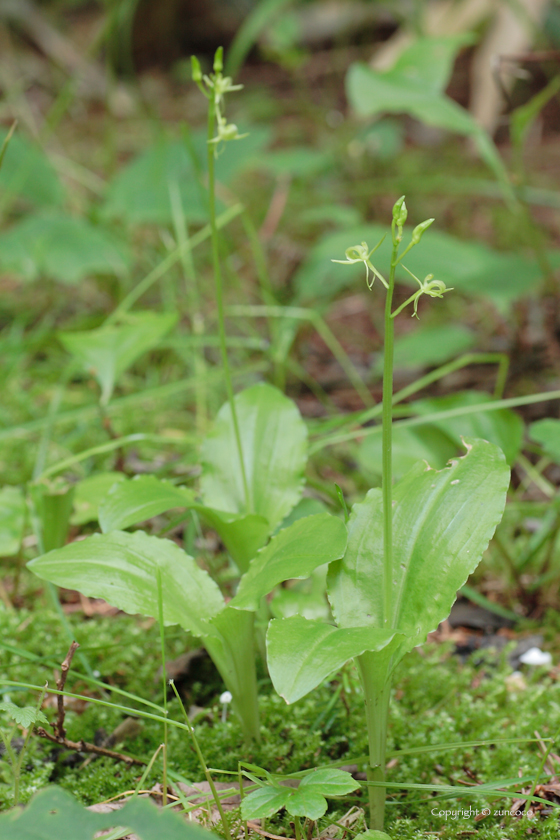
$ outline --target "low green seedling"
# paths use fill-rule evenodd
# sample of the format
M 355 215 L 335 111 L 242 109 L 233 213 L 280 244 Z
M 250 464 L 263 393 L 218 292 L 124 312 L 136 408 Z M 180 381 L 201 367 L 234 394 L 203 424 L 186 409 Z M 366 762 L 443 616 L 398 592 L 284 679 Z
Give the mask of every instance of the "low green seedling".
M 268 817 L 285 808 L 294 819 L 296 840 L 301 840 L 302 836 L 301 817 L 315 821 L 324 815 L 328 807 L 326 797 L 338 797 L 352 792 L 360 788 L 360 783 L 353 779 L 350 773 L 336 768 L 325 768 L 312 771 L 302 779 L 297 787 L 292 787 L 282 783 L 282 777 L 266 773 L 265 783 L 258 776 L 243 770 L 244 774 L 259 787 L 242 799 L 241 813 L 244 820 L 249 820 Z
M 0 729 L 0 738 L 3 743 L 12 781 L 14 805 L 19 804 L 19 793 L 21 773 L 26 755 L 29 740 L 34 727 L 38 723 L 48 725 L 48 721 L 41 709 L 44 692 L 40 696 L 37 706 L 20 707 L 9 701 L 0 702 L 0 712 L 4 712 L 16 725 L 9 730 Z M 18 752 L 12 738 L 17 726 L 26 731 L 25 737 Z
M 354 505 L 348 523 L 348 545 L 343 558 L 329 565 L 328 594 L 336 626 L 298 616 L 271 621 L 267 635 L 267 654 L 270 674 L 276 690 L 290 703 L 300 699 L 352 657 L 357 663 L 365 696 L 369 747 L 368 781 L 370 805 L 370 829 L 383 830 L 385 801 L 385 749 L 392 674 L 403 656 L 426 639 L 427 634 L 448 616 L 457 592 L 477 566 L 503 514 L 510 473 L 503 454 L 496 445 L 473 438 L 465 438 L 466 456 L 451 461 L 448 467 L 438 472 L 420 461 L 393 487 L 392 450 L 392 412 L 394 317 L 403 307 L 393 311 L 392 300 L 396 269 L 405 254 L 418 243 L 432 219 L 415 227 L 409 245 L 399 254 L 407 212 L 403 197 L 393 206 L 392 251 L 388 282 L 371 261 L 373 252 L 365 243 L 347 250 L 345 263 L 363 262 L 369 287 L 377 277 L 386 289 L 384 355 L 382 447 L 382 488 L 370 490 L 363 502 Z M 420 284 L 420 293 L 440 297 L 447 289 L 442 285 L 430 286 L 431 278 Z M 417 303 L 418 291 L 407 303 Z

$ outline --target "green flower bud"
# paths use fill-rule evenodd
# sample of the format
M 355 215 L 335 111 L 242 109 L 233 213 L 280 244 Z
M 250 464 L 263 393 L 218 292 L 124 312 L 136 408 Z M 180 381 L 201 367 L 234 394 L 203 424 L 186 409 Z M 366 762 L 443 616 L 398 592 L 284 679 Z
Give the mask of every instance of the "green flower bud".
M 403 195 L 394 204 L 392 213 L 393 215 L 393 219 L 397 225 L 397 226 L 401 227 L 405 224 L 407 217 L 408 213 L 405 202 L 405 196 Z
M 412 232 L 411 243 L 414 245 L 418 244 L 420 241 L 424 232 L 429 228 L 434 221 L 434 218 L 430 218 L 416 226 Z
M 214 62 L 213 67 L 215 73 L 221 73 L 223 69 L 223 47 L 220 46 L 216 51 L 214 58 Z
M 201 66 L 196 56 L 192 55 L 191 58 L 192 78 L 195 83 L 202 83 L 202 73 Z

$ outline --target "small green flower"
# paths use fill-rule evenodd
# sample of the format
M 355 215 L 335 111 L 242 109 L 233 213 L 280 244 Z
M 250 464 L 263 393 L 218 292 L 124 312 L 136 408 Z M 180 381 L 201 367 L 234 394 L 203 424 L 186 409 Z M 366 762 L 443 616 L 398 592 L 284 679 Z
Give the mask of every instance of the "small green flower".
M 414 302 L 414 309 L 412 317 L 418 318 L 417 310 L 419 298 L 424 294 L 434 298 L 442 298 L 445 293 L 452 290 L 453 287 L 448 288 L 443 281 L 433 279 L 433 274 L 428 274 L 423 282 L 404 266 L 402 266 L 418 283 L 420 288 L 408 302 Z
M 378 277 L 385 287 L 388 288 L 388 284 L 383 277 L 371 262 L 371 256 L 381 245 L 385 237 L 383 237 L 373 249 L 369 252 L 367 243 L 363 242 L 359 245 L 348 247 L 345 252 L 346 260 L 330 260 L 333 262 L 343 264 L 355 264 L 361 262 L 364 264 L 366 272 L 366 282 L 369 289 L 372 288 L 375 278 Z M 373 275 L 370 282 L 370 270 Z

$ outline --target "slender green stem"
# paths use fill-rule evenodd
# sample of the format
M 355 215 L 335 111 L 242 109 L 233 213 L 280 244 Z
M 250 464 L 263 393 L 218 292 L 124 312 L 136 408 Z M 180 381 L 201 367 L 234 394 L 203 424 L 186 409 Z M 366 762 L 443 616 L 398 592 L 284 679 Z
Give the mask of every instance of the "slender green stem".
M 376 667 L 375 653 L 365 653 L 357 659 L 360 672 L 360 676 L 365 697 L 366 717 L 369 751 L 368 782 L 385 782 L 385 776 L 387 728 L 391 685 L 391 680 Z M 369 807 L 370 812 L 369 829 L 383 831 L 386 793 L 386 788 L 379 785 L 370 785 L 368 789 Z
M 417 298 L 419 292 L 416 292 L 412 295 L 400 306 L 391 314 L 391 318 L 393 319 L 398 315 L 411 303 Z
M 386 293 L 385 314 L 384 359 L 382 402 L 382 486 L 383 508 L 384 574 L 384 624 L 388 627 L 390 618 L 392 575 L 392 444 L 393 376 L 394 334 L 394 322 L 391 314 L 398 250 L 398 242 L 394 241 L 393 245 L 389 277 L 389 286 Z
M 182 701 L 173 680 L 170 680 L 170 684 L 180 704 L 186 724 L 190 733 L 194 748 L 199 761 L 207 780 L 222 821 L 223 827 L 227 840 L 232 840 L 229 824 L 222 806 L 219 795 L 204 757 L 201 751 L 193 728 L 186 712 Z
M 300 819 L 298 816 L 294 816 L 294 826 L 295 830 L 296 840 L 302 840 L 302 828 Z
M 162 580 L 160 566 L 157 570 L 158 619 L 160 634 L 161 662 L 162 676 L 162 689 L 164 714 L 166 718 L 168 713 L 167 706 L 167 686 L 166 673 L 165 640 Z M 167 804 L 167 757 L 168 735 L 168 725 L 166 720 L 163 726 L 164 741 L 162 754 L 163 760 L 163 783 L 162 802 L 164 808 Z
M 246 508 L 248 513 L 252 512 L 252 507 L 246 473 L 239 427 L 234 398 L 231 374 L 227 352 L 225 326 L 221 266 L 220 261 L 218 231 L 216 221 L 215 194 L 215 170 L 214 147 L 211 141 L 214 136 L 216 109 L 214 97 L 209 97 L 208 121 L 208 177 L 209 205 L 212 245 L 213 264 L 214 272 L 221 356 L 228 399 L 230 406 L 244 492 Z

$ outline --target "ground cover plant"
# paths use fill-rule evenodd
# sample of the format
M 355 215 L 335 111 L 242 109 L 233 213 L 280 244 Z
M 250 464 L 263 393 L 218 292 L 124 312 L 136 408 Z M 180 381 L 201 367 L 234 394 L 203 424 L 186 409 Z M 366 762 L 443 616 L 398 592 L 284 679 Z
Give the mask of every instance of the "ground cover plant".
M 61 210 L 62 193 L 48 160 L 14 134 L 16 153 L 38 176 L 10 181 L 9 239 L 0 243 L 0 260 L 15 274 L 83 283 L 91 304 L 85 313 L 69 302 L 31 330 L 25 318 L 4 337 L 7 357 L 4 454 L 7 482 L 0 496 L 2 552 L 9 559 L 2 594 L 6 622 L 4 715 L 9 747 L 21 773 L 16 800 L 54 780 L 88 803 L 162 783 L 164 807 L 192 808 L 179 783 L 245 777 L 242 809 L 219 813 L 213 827 L 227 838 L 246 820 L 280 835 L 313 836 L 343 823 L 352 802 L 362 806 L 349 832 L 357 836 L 368 826 L 407 838 L 436 830 L 449 837 L 474 829 L 482 836 L 524 836 L 528 823 L 505 812 L 539 812 L 529 828 L 543 837 L 557 830 L 555 791 L 556 677 L 537 670 L 513 677 L 503 657 L 459 666 L 448 648 L 422 653 L 413 649 L 447 614 L 458 589 L 505 621 L 539 620 L 557 600 L 557 427 L 536 412 L 557 397 L 552 377 L 529 384 L 515 352 L 509 379 L 507 343 L 488 340 L 497 318 L 504 334 L 524 336 L 520 299 L 554 264 L 556 254 L 534 235 L 537 229 L 488 137 L 476 135 L 500 181 L 497 218 L 512 226 L 505 253 L 420 225 L 408 227 L 403 199 L 395 204 L 392 235 L 379 242 L 411 154 L 404 155 L 379 208 L 366 204 L 357 187 L 351 198 L 332 175 L 334 159 L 366 183 L 367 159 L 359 152 L 359 169 L 335 147 L 266 150 L 266 134 L 239 105 L 234 124 L 225 119 L 224 95 L 237 87 L 224 74 L 220 51 L 210 74 L 194 63 L 194 77 L 210 100 L 206 132 L 187 130 L 146 143 L 136 160 L 118 172 L 78 233 Z M 37 703 L 44 675 L 51 681 L 73 637 L 80 641 L 70 673 L 68 732 L 54 748 L 25 729 L 26 751 L 21 755 L 10 713 Z M 395 85 L 414 102 L 405 78 L 431 44 L 425 42 L 384 75 L 353 66 L 347 88 L 363 115 L 370 114 L 368 86 Z M 46 585 L 56 637 L 41 628 L 35 640 L 24 624 L 40 627 L 29 606 L 41 587 L 24 566 L 52 581 L 151 619 L 96 618 L 104 603 Z M 75 744 L 93 747 L 95 729 L 117 730 L 124 715 L 144 720 L 143 735 L 131 736 L 120 758 L 70 758 Z M 218 668 L 176 692 L 164 682 L 176 658 L 199 638 Z M 429 96 L 469 134 L 473 125 L 442 94 L 459 40 L 445 44 Z M 286 233 L 306 243 L 296 271 L 274 241 L 288 178 L 298 211 L 281 222 Z M 509 506 L 478 572 L 466 583 L 501 516 L 510 467 L 514 469 Z M 46 372 L 45 390 L 13 391 L 23 358 L 27 378 Z M 516 122 L 516 149 L 553 87 Z M 275 197 L 262 229 L 257 234 L 258 203 L 272 183 Z M 412 177 L 413 211 L 439 216 L 434 197 L 417 201 Z M 264 173 L 241 184 L 244 207 L 235 195 L 235 168 Z M 491 822 L 475 820 L 467 804 L 492 806 Z M 131 279 L 133 253 L 142 254 L 144 277 L 134 286 Z M 554 616 L 549 612 L 542 641 L 555 650 Z M 13 802 L 13 779 L 6 768 L 2 797 L 6 808 Z M 38 446 L 13 447 L 13 439 L 31 440 L 40 432 Z M 267 665 L 275 687 L 295 705 L 285 707 L 269 683 Z M 182 707 L 194 715 L 196 749 Z M 21 243 L 31 234 L 36 247 L 27 255 Z M 29 214 L 27 202 L 55 210 Z M 389 725 L 384 714 L 390 693 L 394 697 Z M 147 766 L 126 766 L 126 753 Z M 37 295 L 54 295 L 49 279 Z M 21 215 L 36 227 L 18 230 Z M 423 456 L 435 470 L 413 466 Z M 359 679 L 368 701 L 364 720 Z M 33 191 L 40 174 L 49 189 Z M 378 302 L 387 284 L 385 316 Z M 497 367 L 496 384 L 482 371 Z M 461 766 L 473 785 L 466 794 Z M 74 609 L 91 612 L 85 625 Z M 469 327 L 454 324 L 467 311 Z M 442 692 L 428 690 L 437 675 Z M 53 809 L 71 807 L 53 798 Z

